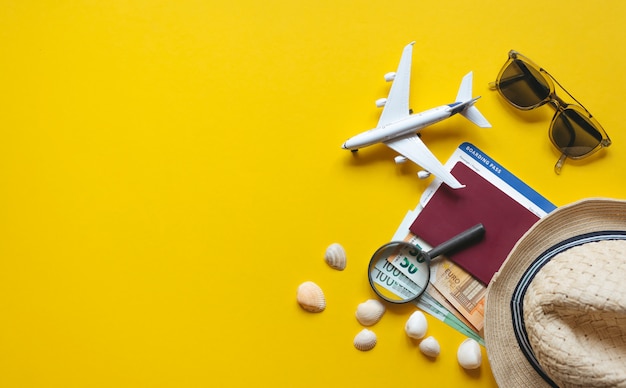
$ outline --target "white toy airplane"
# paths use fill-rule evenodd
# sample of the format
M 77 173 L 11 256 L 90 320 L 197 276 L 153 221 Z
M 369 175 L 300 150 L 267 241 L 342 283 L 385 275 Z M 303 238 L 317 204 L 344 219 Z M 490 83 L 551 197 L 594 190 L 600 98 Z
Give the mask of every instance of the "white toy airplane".
M 413 42 L 405 47 L 396 73 L 389 73 L 385 75 L 385 80 L 393 82 L 387 99 L 381 99 L 376 102 L 377 106 L 384 108 L 376 128 L 359 134 L 349 139 L 341 147 L 355 152 L 360 148 L 382 142 L 402 155 L 395 158 L 396 163 L 403 163 L 408 159 L 425 169 L 417 174 L 422 179 L 428 177 L 431 173 L 452 188 L 456 189 L 465 187 L 450 173 L 418 137 L 417 133 L 425 127 L 443 120 L 459 113 L 480 127 L 491 127 L 490 124 L 474 105 L 480 97 L 472 98 L 472 72 L 468 73 L 463 79 L 456 98 L 456 102 L 438 107 L 413 115 L 409 108 L 409 95 L 411 66 Z

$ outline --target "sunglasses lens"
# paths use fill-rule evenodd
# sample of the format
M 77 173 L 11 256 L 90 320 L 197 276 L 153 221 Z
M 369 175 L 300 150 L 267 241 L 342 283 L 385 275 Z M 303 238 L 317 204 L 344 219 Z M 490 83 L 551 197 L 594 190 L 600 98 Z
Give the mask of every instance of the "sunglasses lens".
M 553 142 L 562 153 L 573 158 L 584 156 L 594 151 L 602 141 L 602 135 L 596 127 L 581 113 L 571 108 L 567 108 L 562 112 L 556 114 L 553 120 L 550 136 Z
M 498 85 L 502 95 L 519 108 L 526 109 L 530 109 L 540 105 L 546 101 L 551 92 L 551 88 L 546 78 L 537 70 L 518 59 L 514 59 L 502 72 Z

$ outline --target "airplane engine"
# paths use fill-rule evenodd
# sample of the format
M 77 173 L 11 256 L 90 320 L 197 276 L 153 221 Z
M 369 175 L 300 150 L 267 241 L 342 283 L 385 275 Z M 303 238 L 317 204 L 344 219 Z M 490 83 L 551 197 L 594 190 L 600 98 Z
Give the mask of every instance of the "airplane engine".
M 375 101 L 376 105 L 379 108 L 384 107 L 387 101 L 387 99 L 385 98 L 381 98 Z
M 404 163 L 409 159 L 403 156 L 396 156 L 394 159 L 394 160 L 396 164 L 400 164 Z
M 419 179 L 424 179 L 428 178 L 431 174 L 430 172 L 423 170 L 417 173 Z
M 396 73 L 394 72 L 389 72 L 384 75 L 384 78 L 386 82 L 391 82 L 395 79 L 396 75 Z

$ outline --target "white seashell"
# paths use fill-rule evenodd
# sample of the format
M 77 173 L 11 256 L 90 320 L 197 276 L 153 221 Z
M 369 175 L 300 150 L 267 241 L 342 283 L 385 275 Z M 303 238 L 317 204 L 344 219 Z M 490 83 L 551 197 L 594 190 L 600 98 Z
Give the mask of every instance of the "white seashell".
M 367 329 L 364 329 L 355 336 L 354 341 L 354 345 L 358 350 L 365 351 L 371 350 L 375 346 L 377 342 L 377 338 L 376 334 L 372 331 Z
M 437 340 L 434 337 L 430 336 L 420 342 L 419 347 L 423 354 L 430 357 L 437 357 L 440 352 L 440 346 Z
M 380 301 L 373 299 L 368 300 L 359 304 L 355 314 L 356 318 L 362 325 L 366 326 L 370 326 L 376 324 L 381 318 L 385 311 L 385 307 Z
M 326 249 L 325 256 L 325 260 L 328 265 L 333 268 L 341 271 L 345 269 L 347 262 L 347 258 L 346 253 L 343 247 L 338 243 L 333 243 Z
M 320 312 L 324 310 L 326 306 L 325 296 L 321 288 L 315 283 L 310 281 L 306 281 L 299 286 L 297 292 L 297 300 L 301 307 L 306 310 L 310 312 Z
M 405 328 L 406 334 L 410 337 L 415 339 L 419 339 L 423 338 L 427 330 L 428 325 L 426 319 L 425 315 L 420 311 L 415 311 L 409 318 L 406 323 Z
M 475 369 L 480 367 L 482 360 L 482 356 L 480 346 L 476 340 L 469 338 L 460 344 L 457 353 L 457 358 L 459 363 L 463 368 L 468 369 Z

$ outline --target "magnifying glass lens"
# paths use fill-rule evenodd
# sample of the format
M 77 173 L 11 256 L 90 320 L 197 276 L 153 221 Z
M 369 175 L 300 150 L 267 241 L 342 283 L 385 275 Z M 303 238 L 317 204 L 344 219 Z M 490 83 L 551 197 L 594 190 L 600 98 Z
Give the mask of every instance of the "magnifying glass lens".
M 374 254 L 369 264 L 368 275 L 370 283 L 374 291 L 383 299 L 393 303 L 405 303 L 413 300 L 423 293 L 429 282 L 430 268 L 428 255 L 423 253 L 419 248 L 412 244 L 404 242 L 391 242 L 378 249 Z

